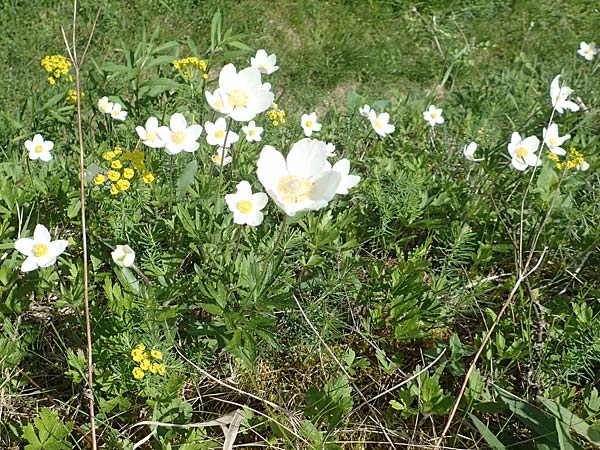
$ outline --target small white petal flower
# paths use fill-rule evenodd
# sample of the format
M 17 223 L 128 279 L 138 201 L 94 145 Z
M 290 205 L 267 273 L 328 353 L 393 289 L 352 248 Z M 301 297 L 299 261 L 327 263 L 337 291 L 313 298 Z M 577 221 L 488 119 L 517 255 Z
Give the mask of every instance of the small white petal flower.
M 51 161 L 52 157 L 50 151 L 54 148 L 54 143 L 51 141 L 45 141 L 40 134 L 36 134 L 32 140 L 27 140 L 24 145 L 29 152 L 29 159 L 34 160 L 40 159 L 45 162 Z
M 245 134 L 246 140 L 250 142 L 253 141 L 257 142 L 262 140 L 263 127 L 257 127 L 254 120 L 253 120 L 248 123 L 247 127 L 243 125 L 242 130 Z
M 112 118 L 119 121 L 125 121 L 126 118 L 128 113 L 124 110 L 122 109 L 122 105 L 119 103 L 114 103 L 112 108 L 110 112 Z
M 374 110 L 370 110 L 369 114 L 369 118 L 372 126 L 375 132 L 379 135 L 383 137 L 395 131 L 395 126 L 389 123 L 390 116 L 389 113 L 384 112 L 378 115 Z
M 512 158 L 511 163 L 517 170 L 522 171 L 526 170 L 530 166 L 540 166 L 542 163 L 541 159 L 535 153 L 539 147 L 540 141 L 536 136 L 532 136 L 522 139 L 518 132 L 512 132 L 511 141 L 508 145 L 508 150 L 511 157 Z
M 111 254 L 113 261 L 119 266 L 128 268 L 133 266 L 135 258 L 135 253 L 129 245 L 117 245 L 115 249 Z
M 311 136 L 313 132 L 317 132 L 321 130 L 322 126 L 317 120 L 317 115 L 315 111 L 310 114 L 303 114 L 301 118 L 301 125 L 303 129 L 305 137 Z
M 586 161 L 584 161 L 582 162 L 576 166 L 575 167 L 576 170 L 581 171 L 587 171 L 589 168 L 590 167 L 588 162 Z
M 442 115 L 443 109 L 436 108 L 435 105 L 430 105 L 428 110 L 422 113 L 424 118 L 432 128 L 437 124 L 442 124 L 445 120 Z
M 27 257 L 20 268 L 24 272 L 28 272 L 39 268 L 48 267 L 54 264 L 58 256 L 64 252 L 68 244 L 67 240 L 58 240 L 52 241 L 49 231 L 44 225 L 39 224 L 35 227 L 33 238 L 24 238 L 18 239 L 15 243 L 15 249 Z
M 479 162 L 484 160 L 486 158 L 476 158 L 475 159 L 474 154 L 477 149 L 477 144 L 478 143 L 472 142 L 471 143 L 464 147 L 463 150 L 463 154 L 466 159 L 473 162 Z
M 559 86 L 560 75 L 557 75 L 553 80 L 551 84 L 550 94 L 553 107 L 560 114 L 564 113 L 564 109 L 568 109 L 574 112 L 579 111 L 580 108 L 578 104 L 567 99 L 573 91 L 571 88 L 565 85 Z
M 223 167 L 231 163 L 232 161 L 232 157 L 228 155 L 228 150 L 221 147 L 219 147 L 216 154 L 212 155 L 211 158 L 212 161 L 216 166 Z
M 325 149 L 325 142 L 308 138 L 304 138 L 293 145 L 291 150 L 286 158 L 272 146 L 264 146 L 257 164 L 257 175 L 266 192 L 287 215 L 292 216 L 301 211 L 318 210 L 325 207 L 335 194 L 342 178 L 339 172 L 331 170 L 324 170 L 326 162 Z
M 113 107 L 113 103 L 109 101 L 107 96 L 104 96 L 98 100 L 97 106 L 100 111 L 106 114 L 110 114 L 112 111 Z
M 586 60 L 591 61 L 595 57 L 598 52 L 598 50 L 594 42 L 592 42 L 588 44 L 584 41 L 583 41 L 581 42 L 580 43 L 580 49 L 576 52 L 580 55 L 586 59 Z
M 273 73 L 279 69 L 279 66 L 276 65 L 276 54 L 267 55 L 267 52 L 263 49 L 257 50 L 256 57 L 251 57 L 251 67 L 257 69 L 260 73 L 269 75 Z
M 340 174 L 341 178 L 340 182 L 336 191 L 337 194 L 344 195 L 348 194 L 349 189 L 354 188 L 360 181 L 362 177 L 354 175 L 349 175 L 350 165 L 349 160 L 344 158 L 338 161 L 333 165 L 332 170 L 337 172 Z
M 263 193 L 252 193 L 251 187 L 248 181 L 242 181 L 237 186 L 237 192 L 234 194 L 229 194 L 225 195 L 225 200 L 229 208 L 234 214 L 234 223 L 242 225 L 247 224 L 251 226 L 257 226 L 261 224 L 263 220 L 263 214 L 261 211 L 266 205 L 268 201 L 267 195 Z
M 188 127 L 185 117 L 180 113 L 175 113 L 170 117 L 169 127 L 164 126 L 158 127 L 158 135 L 165 145 L 165 149 L 168 154 L 172 155 L 180 153 L 182 150 L 188 152 L 194 152 L 198 149 L 200 144 L 197 141 L 202 132 L 202 125 L 193 124 Z
M 335 145 L 332 143 L 326 143 L 325 148 L 326 156 L 327 158 L 332 157 L 336 155 L 335 150 Z
M 150 117 L 146 122 L 145 127 L 139 126 L 136 127 L 136 131 L 143 143 L 145 145 L 152 148 L 162 148 L 166 145 L 160 138 L 158 134 L 158 121 L 156 117 Z
M 552 153 L 562 156 L 566 154 L 566 151 L 561 147 L 563 143 L 571 137 L 569 134 L 559 138 L 558 125 L 554 123 L 551 123 L 548 129 L 544 128 L 543 131 L 543 141 L 548 147 Z
M 206 134 L 206 140 L 209 145 L 224 147 L 230 147 L 231 145 L 239 140 L 239 135 L 231 130 L 227 131 L 227 122 L 223 117 L 217 119 L 215 123 L 208 121 L 206 122 L 204 127 Z M 228 142 L 224 142 L 226 138 Z
M 369 105 L 367 104 L 366 104 L 359 108 L 359 112 L 361 116 L 368 118 L 370 114 L 371 109 Z
M 228 115 L 232 112 L 233 108 L 226 103 L 223 92 L 218 87 L 214 92 L 205 91 L 205 97 L 209 105 L 213 109 L 221 114 Z

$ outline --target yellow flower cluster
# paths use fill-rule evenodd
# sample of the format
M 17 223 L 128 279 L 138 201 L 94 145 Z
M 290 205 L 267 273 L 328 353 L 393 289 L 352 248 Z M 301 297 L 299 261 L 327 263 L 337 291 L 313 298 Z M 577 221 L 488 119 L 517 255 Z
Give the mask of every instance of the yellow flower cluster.
M 566 166 L 567 170 L 571 170 L 583 166 L 586 162 L 582 154 L 573 147 L 570 149 L 566 160 L 561 162 L 559 156 L 551 152 L 547 155 L 549 159 L 555 162 L 555 167 L 559 170 L 563 170 Z
M 148 371 L 153 374 L 165 375 L 166 365 L 160 362 L 163 358 L 163 353 L 159 350 L 154 348 L 148 353 L 144 344 L 140 343 L 131 351 L 131 357 L 134 362 L 140 364 L 131 371 L 134 378 L 139 380 L 143 378 Z
M 110 169 L 105 173 L 100 173 L 94 176 L 93 181 L 96 186 L 104 185 L 107 181 L 110 183 L 110 194 L 116 195 L 123 191 L 127 191 L 131 186 L 130 180 L 134 178 L 136 170 L 141 174 L 142 181 L 147 184 L 154 182 L 154 175 L 150 172 L 143 172 L 145 165 L 143 152 L 137 149 L 132 152 L 124 151 L 121 147 L 117 147 L 112 150 L 108 151 L 103 154 L 103 159 L 110 162 Z M 125 167 L 119 156 L 131 166 Z
M 69 89 L 67 93 L 67 99 L 74 104 L 77 104 L 77 94 L 75 89 Z M 85 94 L 82 92 L 80 93 L 81 99 L 85 98 Z
M 196 57 L 190 57 L 181 59 L 172 62 L 173 66 L 181 73 L 183 77 L 189 80 L 195 78 L 198 70 L 202 72 L 202 78 L 206 79 L 208 78 L 207 69 L 207 65 L 205 61 L 200 59 Z
M 71 67 L 71 63 L 68 59 L 61 55 L 49 55 L 51 56 L 46 56 L 41 60 L 41 65 L 45 71 L 51 75 L 48 78 L 49 84 L 54 85 L 58 79 L 59 80 L 62 75 L 66 75 Z M 69 77 L 69 81 L 73 81 L 71 77 Z
M 285 124 L 286 120 L 285 119 L 286 114 L 284 110 L 283 109 L 279 109 L 277 103 L 273 103 L 272 108 L 272 109 L 268 111 L 268 115 L 270 120 L 271 120 L 273 126 L 277 126 L 281 124 Z

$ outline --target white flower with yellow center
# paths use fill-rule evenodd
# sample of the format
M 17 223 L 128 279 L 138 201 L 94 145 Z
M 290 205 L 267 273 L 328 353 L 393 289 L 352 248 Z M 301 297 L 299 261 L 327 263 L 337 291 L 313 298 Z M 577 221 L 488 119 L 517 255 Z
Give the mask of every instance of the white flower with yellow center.
M 52 157 L 50 151 L 54 148 L 54 143 L 51 141 L 45 141 L 41 134 L 36 134 L 32 140 L 27 140 L 24 145 L 29 152 L 29 159 L 35 160 L 39 159 L 45 162 L 51 161 Z
M 251 120 L 247 126 L 242 126 L 242 130 L 245 134 L 247 142 L 253 142 L 251 141 L 257 142 L 262 140 L 263 127 L 256 127 L 255 121 Z
M 238 73 L 233 64 L 227 64 L 222 68 L 219 78 L 219 88 L 212 93 L 206 91 L 205 95 L 209 105 L 218 112 L 229 115 L 234 121 L 246 122 L 253 119 L 256 115 L 265 111 L 270 108 L 274 100 L 274 96 L 272 92 L 263 90 L 263 85 L 261 81 L 261 74 L 257 69 L 250 67 L 243 69 Z
M 360 115 L 364 117 L 369 118 L 371 110 L 370 106 L 367 104 L 366 104 L 359 108 L 359 111 Z
M 471 142 L 470 144 L 466 145 L 463 149 L 463 154 L 466 159 L 473 162 L 479 162 L 484 160 L 486 158 L 475 158 L 474 154 L 475 154 L 476 151 L 478 146 L 476 142 Z
M 390 115 L 385 112 L 378 115 L 374 110 L 370 110 L 369 115 L 369 119 L 374 130 L 377 134 L 383 137 L 395 131 L 395 126 L 389 123 Z
M 135 258 L 135 253 L 133 249 L 128 245 L 117 245 L 115 249 L 111 254 L 113 261 L 119 266 L 128 268 L 133 266 Z
M 232 161 L 232 157 L 228 155 L 228 150 L 221 147 L 219 147 L 216 154 L 212 155 L 211 158 L 212 162 L 217 166 L 223 167 L 231 163 Z
M 231 130 L 227 131 L 227 124 L 225 118 L 218 118 L 215 123 L 208 121 L 205 123 L 204 127 L 206 134 L 207 143 L 214 146 L 216 145 L 227 148 L 239 140 L 239 135 Z M 228 142 L 224 142 L 226 138 Z
M 251 226 L 257 226 L 261 224 L 263 220 L 263 214 L 261 211 L 266 205 L 268 201 L 267 195 L 263 193 L 257 193 L 253 194 L 249 182 L 243 181 L 237 185 L 237 192 L 234 194 L 229 194 L 225 195 L 225 200 L 229 208 L 234 213 L 234 223 L 242 225 L 247 224 Z
M 517 170 L 522 171 L 526 170 L 530 166 L 540 166 L 542 163 L 541 159 L 535 153 L 538 149 L 540 142 L 536 136 L 532 136 L 522 139 L 518 132 L 512 132 L 511 141 L 508 145 L 508 150 L 511 157 L 512 158 L 511 163 Z
M 325 142 L 308 138 L 305 138 L 294 144 L 286 158 L 272 146 L 264 146 L 257 164 L 257 173 L 259 180 L 264 187 L 267 193 L 274 201 L 287 215 L 292 216 L 301 211 L 318 210 L 326 206 L 335 194 L 342 178 L 339 172 L 331 170 L 324 170 L 326 163 Z
M 568 109 L 574 112 L 578 111 L 580 108 L 578 104 L 567 99 L 573 91 L 570 87 L 564 85 L 560 87 L 559 83 L 560 75 L 557 75 L 553 80 L 551 84 L 550 94 L 552 103 L 552 105 L 556 111 L 560 114 L 564 113 L 564 109 Z
M 260 73 L 269 75 L 273 73 L 279 69 L 279 66 L 276 65 L 276 55 L 274 54 L 268 55 L 264 49 L 257 50 L 256 57 L 251 57 L 251 67 L 257 69 Z
M 592 60 L 598 52 L 598 50 L 594 42 L 592 42 L 588 44 L 584 41 L 580 42 L 580 49 L 576 52 L 590 62 Z
M 110 112 L 112 118 L 119 121 L 125 121 L 126 118 L 128 114 L 127 111 L 126 111 L 122 109 L 122 105 L 119 103 L 114 103 L 112 108 Z
M 322 126 L 318 121 L 316 112 L 313 112 L 309 114 L 303 114 L 301 118 L 301 125 L 304 131 L 304 135 L 308 137 L 311 136 L 313 132 L 317 132 L 321 130 Z
M 112 112 L 113 107 L 113 103 L 109 101 L 107 96 L 104 96 L 98 100 L 97 106 L 98 108 L 102 113 L 109 114 Z
M 560 146 L 567 140 L 571 138 L 570 134 L 560 137 L 558 130 L 558 125 L 554 123 L 551 123 L 548 129 L 544 128 L 543 131 L 543 141 L 548 147 L 551 152 L 557 155 L 563 156 L 567 152 Z
M 64 252 L 68 244 L 67 240 L 60 240 L 52 241 L 49 231 L 44 225 L 38 224 L 34 231 L 33 239 L 29 238 L 24 238 L 18 239 L 15 243 L 15 249 L 27 257 L 21 267 L 21 271 L 28 272 L 39 268 L 48 267 L 54 264 L 58 256 Z
M 197 141 L 202 132 L 202 126 L 195 124 L 188 126 L 185 117 L 180 113 L 176 113 L 171 116 L 169 123 L 169 127 L 164 126 L 158 127 L 158 137 L 164 142 L 166 152 L 171 155 L 180 153 L 182 150 L 188 152 L 194 152 L 198 149 L 200 144 Z
M 445 120 L 442 115 L 443 109 L 436 108 L 435 105 L 430 105 L 428 110 L 422 113 L 424 118 L 432 128 L 437 124 L 442 124 Z
M 162 148 L 166 145 L 160 138 L 158 134 L 159 125 L 156 117 L 150 117 L 146 122 L 145 127 L 139 126 L 136 127 L 136 131 L 139 137 L 142 141 L 144 145 L 153 148 Z

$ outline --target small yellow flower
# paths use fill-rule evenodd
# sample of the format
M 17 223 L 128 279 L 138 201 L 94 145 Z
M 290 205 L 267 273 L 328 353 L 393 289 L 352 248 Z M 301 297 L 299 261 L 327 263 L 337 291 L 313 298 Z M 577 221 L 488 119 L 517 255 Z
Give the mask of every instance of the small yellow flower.
M 119 160 L 113 160 L 111 164 L 111 168 L 116 169 L 121 169 L 123 166 L 122 162 Z
M 145 376 L 145 372 L 139 367 L 135 367 L 132 371 L 133 377 L 136 379 L 140 380 Z
M 143 359 L 140 363 L 140 369 L 144 370 L 145 371 L 149 370 L 151 364 L 150 360 L 146 359 Z
M 158 373 L 158 369 L 161 365 L 160 363 L 152 362 L 150 366 L 149 371 L 154 374 Z
M 116 147 L 113 149 L 113 153 L 117 156 L 121 155 L 123 152 L 123 151 L 122 147 Z
M 72 103 L 77 104 L 77 94 L 76 90 L 72 89 L 69 89 L 67 95 L 67 99 L 72 102 Z M 80 92 L 80 97 L 83 99 L 85 96 L 83 92 Z
M 125 168 L 123 172 L 123 177 L 127 179 L 132 179 L 135 173 L 135 172 L 133 169 L 129 168 Z
M 276 120 L 275 119 L 272 123 L 273 126 L 277 127 L 279 124 L 280 123 Z
M 116 186 L 117 184 L 117 188 L 122 191 L 126 191 L 130 187 L 130 183 L 129 181 L 125 179 L 120 179 L 122 180 L 117 181 Z
M 107 161 L 111 160 L 116 157 L 116 156 L 115 152 L 111 151 L 108 151 L 103 154 L 103 159 L 107 160 Z
M 135 169 L 141 171 L 145 166 L 144 162 L 140 161 L 137 161 L 133 163 Z
M 163 364 L 159 364 L 157 368 L 157 371 L 159 375 L 163 375 L 165 374 L 166 366 Z
M 138 363 L 145 359 L 147 355 L 144 351 L 138 348 L 134 348 L 131 352 L 131 355 L 134 362 L 138 362 Z
M 145 182 L 143 183 L 149 184 L 153 182 L 155 178 L 153 174 L 149 172 L 147 172 L 143 174 L 142 179 Z
M 120 179 L 121 175 L 120 172 L 113 170 L 109 170 L 107 173 L 107 175 L 110 181 L 115 182 Z
M 141 343 L 135 348 L 137 348 L 143 351 L 146 350 L 146 346 L 142 343 Z
M 52 76 L 49 76 L 48 79 L 48 83 L 51 85 L 55 85 L 56 81 L 55 80 Z
M 110 190 L 110 193 L 113 195 L 115 195 L 119 193 L 119 192 L 118 188 L 114 185 L 113 185 Z
M 93 180 L 95 184 L 95 185 L 99 185 L 103 184 L 106 180 L 106 177 L 102 174 L 96 174 L 98 175 L 94 176 Z
M 154 349 L 152 349 L 150 353 L 153 358 L 157 359 L 162 360 L 163 356 L 163 354 L 160 350 Z

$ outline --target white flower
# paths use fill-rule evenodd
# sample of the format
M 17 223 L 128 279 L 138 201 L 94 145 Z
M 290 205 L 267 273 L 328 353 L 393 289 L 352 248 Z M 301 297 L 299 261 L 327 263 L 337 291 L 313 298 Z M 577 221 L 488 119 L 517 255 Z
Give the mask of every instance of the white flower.
M 594 42 L 592 42 L 588 44 L 584 41 L 580 42 L 580 49 L 576 52 L 590 62 L 594 57 L 598 52 L 598 51 Z
M 263 127 L 256 127 L 255 121 L 251 120 L 247 126 L 242 126 L 242 130 L 245 134 L 247 142 L 253 141 L 257 142 L 262 140 Z
M 111 116 L 113 119 L 121 121 L 125 121 L 126 118 L 128 113 L 122 109 L 122 105 L 119 103 L 114 103 L 112 108 L 110 112 Z
M 311 136 L 313 132 L 317 132 L 321 130 L 322 126 L 317 120 L 317 115 L 315 111 L 310 114 L 303 114 L 301 118 L 301 125 L 304 131 L 304 136 Z
M 522 139 L 518 132 L 513 132 L 508 148 L 509 153 L 512 158 L 512 165 L 518 170 L 522 171 L 526 170 L 528 166 L 540 166 L 542 163 L 541 159 L 535 154 L 539 146 L 540 142 L 536 136 L 532 136 Z
M 222 147 L 219 147 L 216 154 L 211 156 L 211 159 L 216 166 L 221 166 L 223 167 L 227 165 L 232 162 L 232 157 L 227 155 L 229 154 L 228 153 L 227 149 L 223 149 Z
M 51 141 L 45 141 L 40 134 L 36 134 L 32 140 L 27 140 L 24 145 L 29 152 L 29 159 L 34 160 L 40 159 L 45 162 L 51 161 L 52 157 L 50 151 L 54 148 L 54 143 Z
M 559 81 L 560 75 L 557 75 L 553 80 L 551 84 L 551 88 L 550 93 L 552 104 L 555 110 L 560 114 L 564 113 L 564 109 L 568 109 L 574 112 L 578 111 L 580 109 L 579 105 L 571 101 L 567 100 L 568 96 L 574 91 L 570 87 L 563 85 L 561 88 L 559 85 Z
M 327 158 L 332 157 L 336 155 L 335 150 L 335 145 L 332 143 L 326 143 L 325 148 L 326 156 Z
M 234 214 L 234 223 L 242 225 L 247 224 L 251 226 L 257 226 L 261 224 L 263 220 L 263 214 L 261 211 L 266 205 L 268 201 L 267 195 L 263 193 L 258 193 L 252 194 L 251 186 L 248 181 L 241 181 L 237 186 L 237 192 L 234 194 L 229 194 L 225 195 L 225 200 L 229 208 Z
M 294 143 L 286 159 L 278 150 L 270 146 L 264 146 L 257 164 L 257 175 L 268 194 L 274 201 L 287 215 L 292 216 L 301 211 L 317 210 L 325 207 L 335 194 L 342 178 L 339 172 L 331 170 L 324 170 L 326 159 L 324 148 L 326 144 L 322 141 L 306 138 Z
M 133 266 L 135 258 L 135 253 L 129 245 L 117 245 L 115 249 L 111 254 L 113 261 L 119 266 L 128 268 Z
M 260 73 L 269 75 L 278 70 L 280 66 L 276 66 L 276 54 L 267 55 L 267 52 L 263 49 L 257 50 L 256 57 L 251 57 L 251 67 L 257 69 Z
M 28 272 L 36 269 L 50 266 L 54 264 L 58 256 L 64 252 L 68 244 L 67 240 L 60 240 L 52 241 L 49 231 L 44 225 L 38 224 L 34 231 L 33 239 L 29 238 L 24 238 L 18 239 L 15 243 L 15 249 L 27 257 L 21 267 L 21 271 Z
M 261 89 L 262 90 L 266 92 L 270 92 L 272 88 L 272 87 L 271 83 L 267 82 L 266 82 L 262 84 Z
M 395 126 L 389 123 L 390 115 L 385 112 L 378 115 L 374 110 L 370 110 L 369 115 L 369 119 L 372 126 L 375 132 L 379 135 L 383 137 L 394 132 Z
M 543 141 L 548 147 L 552 153 L 562 156 L 566 154 L 566 151 L 560 146 L 567 140 L 571 138 L 570 133 L 562 137 L 559 137 L 558 130 L 558 125 L 554 123 L 551 123 L 548 129 L 544 128 L 543 131 Z
M 146 122 L 145 127 L 139 126 L 136 127 L 136 131 L 143 143 L 145 145 L 152 148 L 163 148 L 165 144 L 158 135 L 158 121 L 156 117 L 150 117 Z
M 185 117 L 180 113 L 176 113 L 171 116 L 169 123 L 170 127 L 162 126 L 158 128 L 158 134 L 160 138 L 165 144 L 165 149 L 168 154 L 172 155 L 180 153 L 182 150 L 188 152 L 195 152 L 199 147 L 198 139 L 202 132 L 202 126 L 195 124 L 188 126 Z
M 430 105 L 428 110 L 422 113 L 424 118 L 432 128 L 437 124 L 442 124 L 445 120 L 442 115 L 443 109 L 436 108 L 434 105 Z
M 370 114 L 371 109 L 369 105 L 367 104 L 366 104 L 359 108 L 359 112 L 361 116 L 368 118 Z
M 238 73 L 233 64 L 227 64 L 222 68 L 219 78 L 219 88 L 212 93 L 206 91 L 205 95 L 207 100 L 211 107 L 220 113 L 230 115 L 231 118 L 236 121 L 246 122 L 253 119 L 256 115 L 265 111 L 272 105 L 274 98 L 273 92 L 263 90 L 260 73 L 257 69 L 250 67 L 243 69 Z
M 337 194 L 346 195 L 350 189 L 356 186 L 360 181 L 362 177 L 354 175 L 349 175 L 350 165 L 349 160 L 344 158 L 336 162 L 333 166 L 332 170 L 337 172 L 340 174 L 341 178 L 340 182 L 336 191 Z
M 100 111 L 106 114 L 110 114 L 112 111 L 113 107 L 113 103 L 109 101 L 107 96 L 104 96 L 98 100 L 97 106 Z
M 486 158 L 476 158 L 475 159 L 474 154 L 477 149 L 477 144 L 478 143 L 472 142 L 471 143 L 464 147 L 463 150 L 463 154 L 466 159 L 473 162 L 479 162 L 484 160 Z
M 206 138 L 208 144 L 213 146 L 217 145 L 221 147 L 230 147 L 231 145 L 239 140 L 239 135 L 231 130 L 227 131 L 227 124 L 225 119 L 221 117 L 217 119 L 215 123 L 208 121 L 205 123 L 204 128 L 207 135 Z M 228 141 L 225 143 L 225 138 Z
M 589 168 L 589 163 L 586 161 L 584 161 L 582 162 L 576 166 L 575 167 L 576 170 L 581 171 L 587 171 Z

